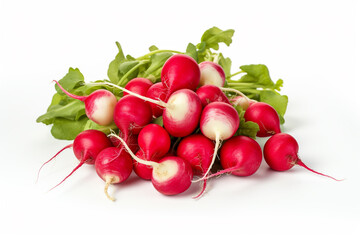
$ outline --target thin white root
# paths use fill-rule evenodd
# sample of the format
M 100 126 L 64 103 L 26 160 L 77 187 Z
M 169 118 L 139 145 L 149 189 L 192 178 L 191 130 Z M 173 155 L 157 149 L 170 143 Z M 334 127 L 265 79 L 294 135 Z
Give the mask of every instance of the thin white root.
M 134 154 L 123 139 L 117 135 L 112 131 L 112 133 L 108 135 L 109 137 L 111 136 L 116 138 L 121 141 L 126 150 L 131 156 L 133 159 L 142 164 L 154 167 L 158 167 L 159 165 L 160 164 L 152 161 L 146 161 L 142 159 L 141 159 Z
M 220 89 L 223 91 L 233 92 L 243 97 L 248 101 L 250 101 L 250 99 L 244 94 L 240 91 L 235 89 L 229 88 L 225 88 L 221 87 Z
M 112 184 L 115 179 L 114 177 L 109 177 L 111 178 L 106 178 L 106 184 L 104 188 L 104 192 L 108 199 L 112 200 L 110 201 L 115 201 L 115 198 L 109 195 L 108 190 L 108 189 L 110 185 L 111 184 Z

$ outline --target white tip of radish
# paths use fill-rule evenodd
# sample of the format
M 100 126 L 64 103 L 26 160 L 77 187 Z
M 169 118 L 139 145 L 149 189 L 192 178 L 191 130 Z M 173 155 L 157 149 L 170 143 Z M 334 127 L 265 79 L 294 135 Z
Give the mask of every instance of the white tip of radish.
M 157 181 L 158 182 L 164 182 L 169 180 L 178 174 L 178 163 L 174 161 L 170 160 L 168 160 L 159 164 L 159 166 L 153 170 L 153 176 L 152 174 L 153 179 Z
M 107 96 L 104 96 L 100 98 L 95 99 L 93 107 L 93 111 L 91 115 L 91 119 L 95 122 L 100 125 L 108 125 L 113 121 L 113 117 L 115 106 L 117 102 L 117 100 L 115 96 L 111 95 Z
M 223 87 L 225 82 L 225 74 L 221 66 L 220 65 L 213 62 L 207 62 L 207 61 L 199 64 L 201 76 L 200 74 L 200 81 L 199 86 L 208 85 L 214 85 L 219 87 Z
M 175 121 L 182 121 L 187 117 L 189 110 L 189 102 L 188 95 L 185 93 L 180 92 L 180 93 L 173 94 L 169 99 L 167 103 L 169 107 L 167 109 L 167 114 Z

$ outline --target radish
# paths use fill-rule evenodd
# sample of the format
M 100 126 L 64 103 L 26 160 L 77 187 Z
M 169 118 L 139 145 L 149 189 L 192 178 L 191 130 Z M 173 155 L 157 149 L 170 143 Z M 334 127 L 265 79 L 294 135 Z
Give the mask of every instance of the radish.
M 260 129 L 257 134 L 258 137 L 265 137 L 273 135 L 281 132 L 280 127 L 280 120 L 278 115 L 276 111 L 273 107 L 266 103 L 261 102 L 257 102 L 250 105 L 246 111 L 244 115 L 245 120 L 254 122 L 258 124 Z
M 117 99 L 113 93 L 107 90 L 101 89 L 95 91 L 88 96 L 79 96 L 72 94 L 67 91 L 60 85 L 58 81 L 54 80 L 61 90 L 68 96 L 74 99 L 80 100 L 80 101 L 84 102 L 85 106 L 85 112 L 89 119 L 100 125 L 109 125 L 113 120 L 113 115 L 115 106 L 117 102 Z
M 121 137 L 111 134 L 112 136 L 116 137 L 123 143 L 125 148 L 135 161 L 153 167 L 152 175 L 151 180 L 154 187 L 161 193 L 165 195 L 174 195 L 182 193 L 190 187 L 193 174 L 190 164 L 186 161 L 179 157 L 171 156 L 167 156 L 159 160 L 159 162 L 147 161 L 142 160 L 132 153 L 126 143 Z
M 214 62 L 206 61 L 199 63 L 200 73 L 201 73 L 199 85 L 201 86 L 208 85 L 214 85 L 219 87 L 223 87 L 225 83 L 225 74 L 223 68 L 218 64 Z
M 196 61 L 192 57 L 182 54 L 175 54 L 166 61 L 162 69 L 161 74 L 161 81 L 165 89 L 168 89 L 168 96 L 177 90 L 182 89 L 188 89 L 195 90 L 199 84 L 200 78 L 200 69 Z
M 243 110 L 247 110 L 248 107 L 254 103 L 258 101 L 251 99 L 247 99 L 242 96 L 237 96 L 231 99 L 230 100 L 231 104 L 235 106 L 240 106 Z
M 143 96 L 146 96 L 148 89 L 153 85 L 151 81 L 149 79 L 143 78 L 135 78 L 131 80 L 126 84 L 125 88 L 128 89 L 128 90 Z M 129 93 L 125 92 L 124 91 L 123 96 L 129 95 L 127 94 Z
M 194 174 L 203 176 L 207 171 L 210 167 L 212 158 L 214 154 L 214 150 L 215 144 L 209 139 L 201 134 L 195 134 L 186 137 L 181 140 L 178 146 L 177 151 L 177 155 L 186 161 L 190 163 Z M 202 190 L 195 198 L 200 197 L 204 192 L 206 188 L 206 180 L 205 178 Z
M 164 128 L 156 124 L 149 124 L 140 131 L 138 138 L 138 143 L 140 150 L 135 154 L 141 159 L 149 161 L 159 161 L 161 157 L 168 153 L 170 149 L 171 140 L 169 135 Z M 146 165 L 136 162 L 134 166 L 135 171 L 139 177 L 149 180 L 151 177 L 152 168 Z
M 292 168 L 293 166 L 298 165 L 314 173 L 339 181 L 339 180 L 327 175 L 315 171 L 304 164 L 298 156 L 298 152 L 299 148 L 297 141 L 290 135 L 286 133 L 277 133 L 268 139 L 264 146 L 264 157 L 266 162 L 271 169 L 278 171 L 286 171 Z
M 208 104 L 212 102 L 224 102 L 230 104 L 229 100 L 219 87 L 212 85 L 205 85 L 203 86 L 202 86 L 196 90 L 196 93 L 199 97 L 202 103 L 203 108 L 204 107 Z
M 225 140 L 231 138 L 236 132 L 239 127 L 239 117 L 237 112 L 231 105 L 221 102 L 214 102 L 207 105 L 203 110 L 200 121 L 200 128 L 202 133 L 208 138 L 215 141 L 215 145 L 214 152 L 211 162 L 210 166 L 205 173 L 203 177 L 195 181 L 203 180 L 208 174 L 211 168 L 214 163 L 221 140 Z
M 105 181 L 105 186 L 104 191 L 108 199 L 114 201 L 115 199 L 109 195 L 108 191 L 108 187 L 112 184 L 117 184 L 125 181 L 130 175 L 132 171 L 132 160 L 129 154 L 125 150 L 124 148 L 109 147 L 101 151 L 97 156 L 95 163 L 95 168 L 97 173 L 99 177 Z
M 151 108 L 149 104 L 141 99 L 134 96 L 129 95 L 121 98 L 118 102 L 115 107 L 114 114 L 114 121 L 126 141 L 127 141 L 130 134 L 138 134 L 142 128 L 151 122 L 152 118 Z
M 162 83 L 161 82 L 153 84 L 147 91 L 146 97 L 153 99 L 162 101 L 166 101 L 167 91 L 168 90 L 164 88 Z M 151 107 L 153 116 L 155 118 L 160 117 L 163 113 L 163 107 L 160 106 L 156 104 L 150 103 L 149 103 Z
M 41 166 L 39 173 L 42 167 L 53 159 L 62 151 L 67 148 L 72 147 L 74 152 L 75 156 L 80 162 L 71 172 L 70 174 L 65 177 L 62 181 L 52 188 L 50 190 L 54 189 L 62 183 L 69 177 L 79 168 L 84 164 L 94 164 L 97 156 L 104 148 L 112 147 L 112 143 L 103 132 L 96 130 L 86 130 L 77 135 L 77 136 L 74 140 L 73 144 L 67 146 L 61 150 L 52 158 Z
M 106 84 L 122 90 L 134 96 L 127 96 L 120 99 L 115 109 L 114 117 L 114 121 L 124 135 L 126 140 L 126 135 L 123 131 L 123 127 L 120 126 L 120 119 L 124 119 L 116 116 L 122 112 L 118 110 L 118 106 L 123 99 L 127 97 L 135 97 L 139 98 L 137 102 L 140 105 L 141 99 L 152 103 L 156 104 L 165 108 L 163 114 L 163 120 L 164 126 L 168 133 L 176 137 L 182 137 L 186 136 L 190 134 L 195 130 L 198 125 L 201 113 L 202 107 L 201 102 L 199 98 L 196 93 L 188 89 L 184 89 L 178 90 L 170 95 L 168 99 L 167 103 L 149 98 L 145 97 L 135 93 L 111 83 L 104 83 Z M 130 107 L 124 107 L 126 116 L 131 108 L 131 119 L 136 119 L 145 122 L 143 118 L 137 118 L 138 114 L 145 114 L 141 111 L 134 106 Z M 146 111 L 146 120 L 148 120 L 148 112 Z M 129 125 L 126 123 L 125 127 Z M 138 127 L 137 130 L 141 130 Z M 133 132 L 136 134 L 137 131 Z

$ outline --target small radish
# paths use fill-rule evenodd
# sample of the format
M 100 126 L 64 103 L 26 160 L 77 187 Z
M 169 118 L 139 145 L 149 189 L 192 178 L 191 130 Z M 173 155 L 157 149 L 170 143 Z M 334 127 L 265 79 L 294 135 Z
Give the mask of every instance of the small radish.
M 126 140 L 127 134 L 123 131 L 124 127 L 120 125 L 120 119 L 125 120 L 117 116 L 122 113 L 118 110 L 118 106 L 123 99 L 129 97 L 135 97 L 139 98 L 137 102 L 140 104 L 141 100 L 156 104 L 165 108 L 163 114 L 163 120 L 164 126 L 168 133 L 176 137 L 183 137 L 192 133 L 196 128 L 198 126 L 202 108 L 201 102 L 196 93 L 188 89 L 182 89 L 172 93 L 168 99 L 167 103 L 142 96 L 111 83 L 104 83 L 106 84 L 122 90 L 133 96 L 126 96 L 119 100 L 118 104 L 116 106 L 114 116 L 114 121 L 124 135 Z M 148 120 L 148 111 L 146 111 L 146 118 L 137 118 L 138 114 L 145 114 L 138 109 L 134 106 L 124 108 L 125 115 L 128 115 L 131 108 L 131 119 L 141 120 L 144 122 Z M 140 130 L 142 128 L 136 128 L 136 130 Z M 136 134 L 138 131 L 132 132 Z M 129 125 L 126 123 L 125 127 Z
M 260 129 L 257 134 L 258 137 L 265 137 L 273 135 L 281 132 L 280 127 L 280 120 L 278 115 L 276 111 L 273 107 L 266 103 L 261 102 L 257 102 L 250 105 L 246 111 L 244 115 L 245 120 L 254 122 L 258 124 Z
M 113 120 L 113 115 L 115 107 L 117 103 L 117 99 L 113 93 L 107 90 L 101 89 L 95 91 L 88 96 L 79 96 L 72 94 L 67 91 L 55 80 L 54 80 L 61 90 L 68 96 L 74 99 L 80 100 L 80 101 L 84 102 L 85 106 L 85 112 L 89 119 L 100 125 L 109 125 Z
M 179 157 L 171 156 L 167 156 L 159 160 L 159 162 L 147 161 L 142 160 L 132 153 L 124 140 L 120 137 L 113 134 L 112 135 L 118 138 L 124 145 L 124 146 L 133 159 L 140 163 L 153 167 L 152 176 L 151 180 L 154 187 L 161 193 L 165 195 L 174 195 L 182 193 L 190 187 L 193 174 L 190 164 L 186 161 Z
M 177 151 L 177 156 L 180 157 L 190 163 L 191 166 L 195 175 L 199 175 L 203 176 L 209 168 L 211 164 L 212 158 L 214 154 L 214 150 L 215 144 L 209 139 L 201 134 L 195 134 L 186 137 L 181 140 L 178 146 Z M 206 180 L 205 178 L 202 190 L 195 198 L 200 197 L 204 192 L 206 188 Z
M 73 144 L 68 145 L 57 153 L 54 157 L 64 150 L 64 149 L 72 147 L 74 152 L 75 156 L 80 162 L 72 171 L 69 175 L 65 177 L 62 181 L 52 188 L 50 190 L 54 189 L 62 183 L 69 177 L 79 168 L 84 164 L 94 164 L 97 156 L 104 148 L 112 147 L 112 143 L 103 132 L 96 130 L 86 130 L 77 135 L 77 136 L 74 140 Z M 53 159 L 53 158 L 41 165 L 39 172 L 39 174 L 42 167 Z
M 202 86 L 196 90 L 196 94 L 198 95 L 202 103 L 203 108 L 204 107 L 208 104 L 212 102 L 224 102 L 230 104 L 229 100 L 228 99 L 221 89 L 219 87 L 212 85 L 205 85 L 203 86 Z
M 192 58 L 186 55 L 182 54 L 175 54 L 166 61 L 162 69 L 161 74 L 161 81 L 164 87 L 164 88 L 168 89 L 168 96 L 177 90 L 182 89 L 190 89 L 194 91 L 197 87 L 199 83 L 200 79 L 200 69 L 196 61 Z
M 128 90 L 143 96 L 146 96 L 148 89 L 153 85 L 151 81 L 149 79 L 143 78 L 135 78 L 131 80 L 126 84 L 125 88 Z M 125 92 L 124 91 L 123 96 L 129 95 L 127 94 L 129 93 Z
M 126 141 L 127 141 L 130 134 L 138 134 L 142 128 L 151 122 L 152 118 L 151 108 L 149 104 L 141 99 L 137 97 L 129 95 L 121 98 L 118 102 L 115 107 L 114 114 L 114 121 Z
M 331 178 L 337 181 L 340 181 L 328 175 L 326 175 L 313 170 L 308 167 L 302 162 L 298 156 L 298 152 L 299 148 L 297 141 L 291 135 L 284 133 L 277 133 L 268 139 L 264 146 L 264 157 L 266 162 L 271 169 L 278 171 L 286 171 L 292 168 L 293 166 L 298 165 L 314 173 L 327 177 Z
M 164 128 L 156 124 L 149 124 L 140 131 L 138 138 L 138 144 L 140 148 L 136 155 L 140 158 L 144 160 L 151 161 L 159 161 L 161 157 L 165 156 L 168 152 L 170 150 L 171 140 L 169 135 Z M 150 169 L 153 169 L 147 165 L 144 165 L 140 163 L 136 162 L 134 165 L 134 169 L 138 176 L 144 179 L 151 179 L 151 173 Z
M 231 99 L 230 100 L 231 104 L 235 106 L 240 106 L 243 110 L 247 110 L 248 107 L 252 105 L 252 104 L 258 102 L 252 99 L 246 99 L 245 97 L 241 96 L 237 96 Z
M 203 110 L 200 121 L 200 128 L 202 133 L 208 138 L 215 141 L 215 145 L 214 152 L 210 166 L 202 178 L 195 181 L 203 180 L 208 174 L 211 168 L 215 161 L 218 149 L 219 149 L 220 143 L 221 140 L 225 140 L 231 138 L 236 132 L 239 127 L 240 120 L 237 112 L 231 105 L 221 102 L 214 102 L 207 105 Z
M 124 148 L 109 147 L 101 151 L 97 156 L 95 163 L 95 168 L 97 173 L 99 177 L 105 181 L 105 186 L 104 191 L 106 195 L 110 200 L 114 201 L 115 199 L 109 195 L 108 191 L 108 187 L 112 184 L 117 184 L 125 181 L 130 175 L 132 171 L 132 160 L 129 154 L 125 150 Z
M 164 88 L 162 83 L 160 82 L 152 85 L 148 90 L 146 96 L 147 97 L 155 100 L 166 101 L 167 91 L 168 90 Z M 163 113 L 163 107 L 153 103 L 149 103 L 151 107 L 153 116 L 155 118 L 160 117 Z
M 201 71 L 201 73 L 199 85 L 201 86 L 208 85 L 214 85 L 219 87 L 223 87 L 225 83 L 225 74 L 223 68 L 218 64 L 214 62 L 206 61 L 199 63 L 200 73 Z

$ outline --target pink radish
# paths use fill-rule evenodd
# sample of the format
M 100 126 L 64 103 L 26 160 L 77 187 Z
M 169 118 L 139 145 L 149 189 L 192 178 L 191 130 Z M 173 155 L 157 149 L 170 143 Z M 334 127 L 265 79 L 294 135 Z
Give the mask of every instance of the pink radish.
M 230 104 L 229 100 L 228 99 L 221 89 L 219 87 L 212 85 L 205 85 L 203 86 L 202 86 L 196 90 L 196 94 L 198 95 L 202 103 L 203 108 L 204 107 L 208 104 L 212 102 L 224 102 Z
M 164 88 L 162 83 L 160 82 L 152 85 L 148 90 L 146 96 L 147 97 L 155 100 L 166 101 L 167 91 L 168 90 Z M 156 104 L 150 103 L 150 105 L 152 109 L 152 113 L 154 118 L 160 117 L 163 113 L 163 107 L 160 106 Z
M 124 135 L 126 140 L 127 135 L 123 132 L 124 128 L 121 125 L 119 121 L 124 118 L 116 116 L 122 112 L 118 110 L 118 105 L 124 105 L 119 103 L 122 102 L 124 98 L 131 97 L 135 97 L 139 98 L 137 102 L 140 104 L 141 100 L 156 104 L 165 108 L 163 114 L 163 120 L 164 126 L 168 133 L 176 137 L 182 137 L 186 136 L 190 134 L 195 130 L 198 125 L 201 113 L 202 106 L 199 98 L 196 93 L 188 89 L 184 89 L 178 90 L 170 95 L 168 99 L 167 103 L 142 96 L 138 94 L 132 92 L 124 88 L 118 86 L 114 84 L 108 82 L 103 84 L 106 84 L 122 90 L 128 93 L 133 96 L 126 96 L 119 100 L 118 104 L 116 106 L 114 116 L 114 121 Z M 139 114 L 145 114 L 141 111 L 136 108 L 134 112 L 135 105 L 131 107 L 125 107 L 125 115 L 128 115 L 129 110 L 133 111 L 130 119 L 142 120 L 144 122 L 148 120 L 148 110 L 146 113 L 146 119 L 136 117 Z M 132 133 L 136 134 L 141 128 L 136 127 L 136 131 Z M 129 126 L 126 123 L 125 126 Z M 136 111 L 137 113 L 133 113 Z
M 281 132 L 280 127 L 280 120 L 278 115 L 276 111 L 273 107 L 266 103 L 261 102 L 257 102 L 250 105 L 246 111 L 244 115 L 245 120 L 254 122 L 258 124 L 260 129 L 257 134 L 258 137 L 265 137 L 273 135 Z
M 241 96 L 237 96 L 231 99 L 230 100 L 231 104 L 233 104 L 235 106 L 240 106 L 243 110 L 247 110 L 248 107 L 252 105 L 252 104 L 258 102 L 252 99 L 246 99 L 245 97 Z
M 129 154 L 122 147 L 121 149 L 114 147 L 110 147 L 101 151 L 97 156 L 95 163 L 95 168 L 97 173 L 99 177 L 105 181 L 105 186 L 104 191 L 106 195 L 110 200 L 114 201 L 115 199 L 109 195 L 108 191 L 108 187 L 112 184 L 117 184 L 125 181 L 130 175 L 132 171 L 132 160 Z
M 51 190 L 58 186 L 62 183 L 69 177 L 79 168 L 84 164 L 94 164 L 97 156 L 103 149 L 107 148 L 112 146 L 111 142 L 103 132 L 96 130 L 85 130 L 78 135 L 74 140 L 73 144 L 68 145 L 57 153 L 54 157 L 58 155 L 62 151 L 67 148 L 73 147 L 73 151 L 76 157 L 80 162 L 71 172 L 68 176 L 65 177 L 62 181 L 52 188 L 49 190 Z M 43 166 L 52 160 L 53 158 L 43 164 L 40 169 L 39 172 Z
M 199 63 L 200 73 L 201 71 L 201 73 L 199 85 L 201 86 L 208 85 L 214 85 L 219 87 L 223 87 L 225 83 L 225 74 L 223 68 L 218 64 L 214 62 L 206 61 Z
M 203 176 L 209 168 L 211 164 L 212 158 L 214 154 L 214 150 L 215 144 L 209 139 L 201 134 L 195 134 L 186 137 L 181 140 L 178 146 L 177 151 L 177 155 L 186 161 L 189 162 L 192 168 L 195 175 L 199 175 Z M 206 180 L 205 178 L 202 190 L 195 198 L 200 197 L 204 192 L 206 188 Z
M 218 149 L 219 149 L 220 143 L 221 140 L 225 140 L 231 138 L 235 134 L 239 127 L 239 117 L 237 112 L 231 105 L 221 102 L 214 102 L 207 105 L 203 110 L 200 121 L 200 128 L 202 133 L 208 138 L 215 141 L 215 145 L 214 152 L 210 166 L 202 178 L 195 181 L 203 180 L 208 174 L 211 168 L 215 161 Z
M 128 90 L 143 96 L 146 96 L 148 89 L 153 85 L 151 81 L 149 79 L 143 78 L 135 78 L 131 80 L 126 84 L 125 88 Z M 129 93 L 125 92 L 124 91 L 123 96 L 129 95 L 127 94 Z
M 292 168 L 293 166 L 298 165 L 314 173 L 327 177 L 331 178 L 337 181 L 340 181 L 330 176 L 320 173 L 306 166 L 301 160 L 298 156 L 298 152 L 299 148 L 297 141 L 291 135 L 284 133 L 277 133 L 268 139 L 264 146 L 264 157 L 266 162 L 271 169 L 278 171 L 286 171 Z
M 167 156 L 159 160 L 159 162 L 147 161 L 142 160 L 132 153 L 124 140 L 120 137 L 113 134 L 112 135 L 117 137 L 124 145 L 125 148 L 135 161 L 153 167 L 152 176 L 151 180 L 154 187 L 161 193 L 165 195 L 174 195 L 182 193 L 190 187 L 193 174 L 190 164 L 186 161 L 179 157 L 171 156 Z
M 118 102 L 115 107 L 114 114 L 114 121 L 126 141 L 127 141 L 130 134 L 138 134 L 143 127 L 150 123 L 152 119 L 152 115 L 150 106 L 148 103 L 137 97 L 129 95 L 121 98 Z
M 113 115 L 115 106 L 117 102 L 115 95 L 111 92 L 107 90 L 101 89 L 95 91 L 88 96 L 79 96 L 72 94 L 67 91 L 55 80 L 54 80 L 59 87 L 64 93 L 70 97 L 84 102 L 85 106 L 85 112 L 89 119 L 100 125 L 109 125 L 113 120 Z
M 186 55 L 182 54 L 176 54 L 169 58 L 165 63 L 162 69 L 161 74 L 161 81 L 165 89 L 168 89 L 168 96 L 177 90 L 182 89 L 188 89 L 195 90 L 199 84 L 200 78 L 200 69 L 196 61 L 192 58 Z
M 144 160 L 151 161 L 159 161 L 161 157 L 168 153 L 170 149 L 171 140 L 169 135 L 164 128 L 156 124 L 149 124 L 140 131 L 138 138 L 138 144 L 140 148 L 136 155 L 140 158 Z M 149 171 L 149 166 L 136 162 L 134 165 L 135 171 L 139 176 L 145 179 L 151 179 L 151 171 Z

